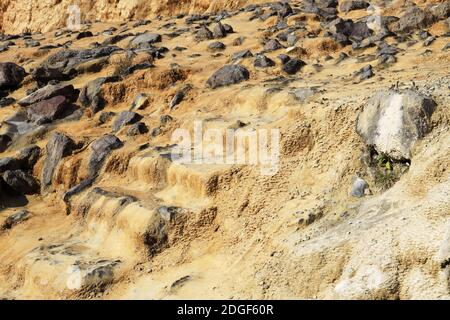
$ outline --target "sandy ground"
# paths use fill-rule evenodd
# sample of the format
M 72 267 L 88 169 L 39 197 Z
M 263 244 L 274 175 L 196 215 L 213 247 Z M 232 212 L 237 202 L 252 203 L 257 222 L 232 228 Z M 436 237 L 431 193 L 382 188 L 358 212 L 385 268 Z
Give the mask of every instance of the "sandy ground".
M 384 68 L 375 61 L 358 62 L 358 58 L 374 55 L 375 47 L 357 51 L 346 48 L 323 46 L 324 38 L 301 39 L 298 45 L 308 49 L 308 55 L 301 57 L 308 65 L 285 85 L 274 79 L 281 74 L 279 65 L 263 70 L 254 68 L 250 58 L 240 62 L 251 71 L 250 81 L 213 91 L 204 84 L 214 71 L 228 63 L 231 54 L 243 49 L 259 52 L 264 31 L 273 21 L 248 20 L 250 13 L 243 13 L 223 21 L 233 26 L 235 32 L 222 40 L 227 46 L 222 55 L 213 57 L 206 47 L 214 40 L 196 43 L 189 32 L 171 40 L 162 27 L 170 19 L 154 20 L 151 24 L 131 29 L 135 33 L 147 30 L 163 34 L 163 45 L 171 49 L 164 59 L 156 60 L 154 68 L 136 72 L 120 83 L 106 85 L 107 112 L 127 110 L 138 93 L 148 93 L 151 103 L 145 110 L 138 111 L 150 129 L 158 126 L 161 114 L 170 114 L 174 120 L 160 136 L 127 137 L 124 129 L 116 135 L 125 143 L 109 157 L 95 186 L 112 192 L 91 200 L 88 191 L 74 199 L 74 212 L 67 217 L 62 194 L 85 177 L 88 151 L 64 158 L 58 167 L 51 195 L 3 199 L 4 207 L 0 209 L 0 223 L 18 209 L 25 208 L 32 214 L 28 220 L 0 234 L 0 297 L 11 299 L 44 298 L 135 299 L 279 299 L 318 298 L 385 299 L 450 298 L 448 268 L 440 268 L 450 245 L 450 187 L 449 78 L 450 56 L 443 48 L 449 39 L 441 36 L 425 49 L 420 41 L 412 46 L 402 42 L 396 64 Z M 378 185 L 363 162 L 365 147 L 355 130 L 356 118 L 368 97 L 378 90 L 394 86 L 411 87 L 413 82 L 420 90 L 431 93 L 438 106 L 433 116 L 433 131 L 415 146 L 410 169 L 387 191 Z M 207 128 L 228 128 L 240 120 L 250 128 L 278 128 L 282 133 L 280 169 L 274 176 L 262 176 L 258 168 L 247 165 L 177 165 L 163 160 L 160 154 L 148 150 L 138 151 L 138 146 L 148 142 L 151 147 L 170 145 L 171 132 L 177 128 L 191 128 L 195 120 L 202 120 Z M 144 235 L 159 221 L 155 210 L 163 205 L 183 208 L 184 212 L 168 224 L 168 241 L 158 252 L 149 254 Z M 58 123 L 51 131 L 64 132 L 77 141 L 89 141 L 111 131 L 110 123 L 99 125 L 95 117 L 86 112 L 80 121 Z M 100 285 L 71 291 L 67 284 L 70 267 L 79 264 L 83 270 L 114 262 L 111 279 Z M 29 70 L 40 64 L 53 51 L 41 55 L 36 48 L 25 48 L 20 40 L 17 46 L 0 55 L 0 61 L 14 61 Z M 80 75 L 71 82 L 78 88 L 99 77 L 112 74 L 121 54 L 110 57 L 108 65 L 99 72 Z M 368 180 L 372 194 L 359 199 L 349 196 L 352 178 L 357 174 Z M 187 83 L 194 88 L 177 108 L 171 112 L 167 106 L 175 92 Z M 292 89 L 316 86 L 319 91 L 303 103 L 293 98 Z M 361 82 L 352 74 L 369 63 L 373 65 L 375 77 Z M 85 48 L 95 41 L 102 42 L 106 37 L 101 35 L 74 42 L 71 48 Z M 71 38 L 54 39 L 52 32 L 41 35 L 41 44 L 62 43 Z M 0 120 L 14 114 L 21 107 L 14 105 L 0 109 Z M 95 22 L 89 30 L 96 33 L 119 24 Z M 178 64 L 183 76 L 180 81 L 167 75 L 173 63 Z M 0 156 L 12 156 L 23 146 L 19 143 Z M 11 94 L 16 98 L 22 98 L 31 83 Z M 351 57 L 336 65 L 336 60 L 342 50 Z M 49 131 L 36 142 L 44 149 L 49 136 Z M 238 35 L 246 38 L 240 47 L 231 45 Z M 135 196 L 136 202 L 123 204 L 123 196 Z M 283 49 L 266 54 L 275 61 Z M 37 177 L 42 169 L 42 158 L 34 169 Z M 181 53 L 172 50 L 176 45 L 188 48 Z M 429 31 L 439 35 L 440 26 L 432 26 Z M 183 20 L 174 20 L 176 28 L 184 27 Z M 122 48 L 128 44 L 129 38 L 118 43 Z M 90 201 L 91 206 L 83 213 L 83 205 Z

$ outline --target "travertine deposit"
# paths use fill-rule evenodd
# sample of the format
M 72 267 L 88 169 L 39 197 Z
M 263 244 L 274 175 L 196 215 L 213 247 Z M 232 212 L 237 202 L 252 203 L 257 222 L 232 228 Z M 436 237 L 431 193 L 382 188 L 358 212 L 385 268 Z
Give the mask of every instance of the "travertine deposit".
M 450 95 L 449 1 L 432 0 L 397 1 L 297 0 L 277 2 L 236 0 L 132 1 L 0 0 L 0 298 L 9 299 L 207 299 L 450 299 Z M 217 163 L 217 156 L 193 146 L 198 163 L 176 162 L 181 142 L 173 138 L 179 131 L 194 135 L 198 122 L 203 130 L 233 133 L 278 132 L 279 154 L 270 174 L 251 163 Z M 79 5 L 81 26 L 68 29 L 68 5 Z M 255 151 L 249 143 L 244 150 L 249 159 Z M 208 145 L 222 145 L 226 142 L 205 140 Z

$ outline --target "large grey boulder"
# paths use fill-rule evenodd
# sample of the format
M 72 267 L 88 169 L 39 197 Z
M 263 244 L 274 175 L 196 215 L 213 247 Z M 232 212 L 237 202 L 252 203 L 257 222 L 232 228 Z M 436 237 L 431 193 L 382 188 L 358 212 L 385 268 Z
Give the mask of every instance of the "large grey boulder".
M 0 90 L 9 89 L 13 89 L 20 85 L 24 78 L 26 74 L 25 70 L 21 67 L 14 63 L 9 62 L 0 63 Z
M 62 84 L 49 85 L 37 90 L 31 94 L 17 102 L 22 106 L 28 106 L 39 102 L 45 100 L 58 96 L 64 96 L 68 102 L 75 102 L 78 98 L 79 94 L 79 90 L 74 88 L 72 84 L 66 85 Z
M 411 151 L 415 142 L 423 137 L 430 129 L 430 118 L 435 109 L 436 105 L 434 101 L 413 90 L 395 91 L 397 90 L 379 91 L 369 99 L 363 110 L 358 116 L 356 129 L 358 133 L 362 138 L 366 145 L 374 148 L 378 153 L 386 155 L 392 159 L 397 160 L 407 160 L 411 159 Z
M 35 194 L 39 192 L 39 185 L 33 176 L 21 170 L 7 170 L 2 175 L 3 181 L 12 189 L 17 192 L 21 194 Z
M 42 190 L 45 191 L 51 186 L 54 172 L 61 159 L 71 153 L 75 146 L 75 144 L 73 140 L 67 136 L 61 133 L 54 133 L 49 140 L 46 146 L 46 155 L 42 172 L 41 182 Z
M 244 67 L 240 65 L 227 65 L 216 71 L 207 81 L 207 85 L 213 89 L 220 87 L 226 86 L 239 83 L 243 81 L 248 80 L 250 75 L 248 70 Z
M 115 136 L 110 134 L 111 135 L 106 135 L 96 140 L 91 146 L 92 153 L 91 154 L 88 165 L 89 175 L 90 178 L 97 176 L 106 157 L 114 150 L 120 148 L 123 144 L 120 139 Z

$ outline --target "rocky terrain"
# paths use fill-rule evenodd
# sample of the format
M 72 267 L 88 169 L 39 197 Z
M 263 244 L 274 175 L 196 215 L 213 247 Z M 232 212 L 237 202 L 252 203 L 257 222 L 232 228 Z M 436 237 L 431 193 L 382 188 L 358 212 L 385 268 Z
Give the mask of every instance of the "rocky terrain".
M 450 2 L 435 0 L 396 1 L 324 0 L 282 1 L 80 1 L 81 30 L 66 29 L 68 1 L 0 0 L 0 231 L 0 298 L 7 299 L 442 299 L 450 299 L 450 108 Z M 231 129 L 235 133 L 265 129 L 280 130 L 279 168 L 273 175 L 262 175 L 259 167 L 249 164 L 213 164 L 204 152 L 200 163 L 179 163 L 170 156 L 177 146 L 171 135 L 178 129 L 191 130 L 199 120 L 205 129 Z

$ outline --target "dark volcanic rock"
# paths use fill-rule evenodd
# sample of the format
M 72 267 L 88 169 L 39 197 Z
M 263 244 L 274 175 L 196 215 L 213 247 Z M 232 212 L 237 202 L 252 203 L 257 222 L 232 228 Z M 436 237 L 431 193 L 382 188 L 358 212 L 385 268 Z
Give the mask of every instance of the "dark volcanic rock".
M 99 117 L 99 122 L 100 124 L 104 124 L 110 121 L 116 114 L 114 112 L 108 111 L 104 111 L 106 112 L 102 112 Z
M 90 108 L 94 114 L 103 109 L 105 104 L 105 102 L 103 98 L 102 85 L 108 83 L 119 81 L 117 77 L 103 77 L 94 80 L 87 83 L 85 87 L 83 87 L 80 93 L 79 99 L 81 104 L 86 108 Z
M 228 24 L 222 24 L 223 28 L 227 34 L 232 33 L 234 33 L 234 30 L 232 26 Z
M 14 89 L 18 87 L 23 80 L 26 74 L 25 70 L 21 67 L 13 63 L 9 62 L 0 63 L 0 90 L 9 89 Z
M 49 84 L 49 85 L 37 90 L 31 94 L 24 98 L 18 101 L 19 105 L 24 106 L 28 106 L 39 102 L 45 100 L 58 96 L 64 96 L 68 102 L 75 102 L 78 98 L 79 94 L 79 90 L 74 88 L 73 85 L 69 85 L 59 84 L 53 85 Z
M 123 50 L 116 46 L 108 46 L 106 47 L 102 47 L 90 49 L 78 50 L 73 50 L 65 49 L 54 54 L 47 58 L 41 66 L 43 67 L 45 66 L 51 68 L 59 69 L 60 72 L 64 73 L 68 73 L 74 68 L 80 64 L 85 62 L 99 58 L 109 56 L 115 52 Z
M 129 46 L 131 48 L 138 48 L 142 49 L 149 48 L 153 47 L 154 44 L 162 41 L 162 38 L 160 34 L 150 33 L 145 33 L 138 35 L 131 40 Z
M 16 160 L 20 163 L 20 167 L 24 170 L 29 171 L 33 169 L 40 156 L 41 152 L 41 148 L 39 146 L 35 145 L 31 145 L 31 146 L 26 147 L 21 150 Z
M 280 6 L 281 7 L 277 8 L 277 13 L 280 18 L 285 18 L 292 14 L 293 12 L 292 8 L 291 7 L 288 3 L 284 3 L 280 2 Z
M 42 175 L 41 179 L 42 189 L 44 191 L 50 187 L 52 183 L 53 175 L 56 168 L 62 158 L 70 154 L 75 147 L 75 144 L 73 140 L 67 136 L 61 133 L 54 133 L 49 140 L 46 147 L 46 157 L 44 161 L 44 165 L 42 171 Z
M 150 105 L 150 101 L 149 96 L 145 93 L 139 93 L 135 98 L 129 110 L 132 111 L 137 110 L 141 110 L 145 109 Z
M 180 103 L 181 103 L 185 96 L 185 94 L 184 90 L 180 90 L 176 92 L 176 93 L 172 99 L 169 105 L 169 107 L 171 110 L 175 107 Z
M 130 111 L 123 111 L 117 116 L 112 127 L 113 132 L 117 132 L 118 131 L 123 127 L 127 125 L 136 123 L 142 119 L 142 116 L 137 113 Z
M 436 38 L 437 37 L 431 36 L 426 39 L 425 40 L 423 43 L 424 46 L 428 46 L 434 42 Z
M 338 1 L 336 0 L 313 0 L 314 4 L 321 8 L 336 8 L 338 4 Z M 309 0 L 308 0 L 308 2 L 312 2 Z
M 2 226 L 1 225 L 1 229 L 10 229 L 15 226 L 29 219 L 30 215 L 28 211 L 26 210 L 21 210 L 7 217 Z
M 264 55 L 260 54 L 261 55 L 257 55 L 255 59 L 254 64 L 255 67 L 264 68 L 271 67 L 275 66 L 275 62 L 269 58 Z
M 17 101 L 14 98 L 10 97 L 3 97 L 5 98 L 0 98 L 0 108 L 5 107 L 6 107 L 15 103 Z
M 27 116 L 30 121 L 41 124 L 51 122 L 61 117 L 64 113 L 65 109 L 67 109 L 70 104 L 64 96 L 58 96 L 45 100 L 44 100 L 32 105 L 27 107 Z
M 292 75 L 297 73 L 302 67 L 306 65 L 306 64 L 304 61 L 294 58 L 292 59 L 291 59 L 283 65 L 282 70 L 288 74 Z
M 32 39 L 29 39 L 25 40 L 25 46 L 28 47 L 36 47 L 40 46 L 40 42 Z
M 227 33 L 223 25 L 220 22 L 214 27 L 213 32 L 213 37 L 216 38 L 222 38 L 226 37 Z
M 130 126 L 130 127 L 127 132 L 127 135 L 130 136 L 135 136 L 146 133 L 149 131 L 147 126 L 143 122 L 139 122 Z
M 93 37 L 93 33 L 90 31 L 85 31 L 83 32 L 79 32 L 76 37 L 77 41 L 78 40 L 89 37 Z
M 281 61 L 282 65 L 283 64 L 287 63 L 291 58 L 289 58 L 291 57 L 285 54 L 281 54 L 276 57 Z
M 74 76 L 76 71 L 72 69 L 69 73 L 64 73 L 57 69 L 47 67 L 43 66 L 45 67 L 39 67 L 35 69 L 32 73 L 33 78 L 35 79 L 40 87 L 44 86 L 53 80 L 64 81 L 68 80 Z
M 148 62 L 142 62 L 144 63 L 139 63 L 131 66 L 124 71 L 123 74 L 121 74 L 122 77 L 127 76 L 135 72 L 135 71 L 148 69 L 154 67 L 154 66 L 152 63 Z
M 8 148 L 12 141 L 11 137 L 5 134 L 0 134 L 0 152 L 3 152 Z
M 340 43 L 346 45 L 344 44 L 349 44 L 349 40 L 353 40 L 359 42 L 369 37 L 373 34 L 372 30 L 369 28 L 365 22 L 361 21 L 354 23 L 351 19 L 345 20 L 339 18 L 335 20 L 330 24 L 330 30 L 334 35 L 335 40 Z
M 240 46 L 244 43 L 245 39 L 246 38 L 242 36 L 238 36 L 240 37 L 235 38 L 232 43 L 233 46 Z
M 274 51 L 283 48 L 283 47 L 278 40 L 274 39 L 270 40 L 264 45 L 264 50 L 267 51 Z
M 131 36 L 133 36 L 133 34 L 129 33 L 127 34 L 121 34 L 115 35 L 104 40 L 101 44 L 101 46 L 108 46 L 113 45 Z
M 202 25 L 200 29 L 196 32 L 195 37 L 196 40 L 198 41 L 209 40 L 214 38 L 214 37 L 213 33 L 209 30 L 207 26 L 203 25 Z
M 211 88 L 214 89 L 219 87 L 226 86 L 242 82 L 243 81 L 248 80 L 250 75 L 248 70 L 244 67 L 240 65 L 227 65 L 216 71 L 207 81 L 207 85 Z
M 390 30 L 396 33 L 400 32 L 406 33 L 411 32 L 417 29 L 421 29 L 425 28 L 429 26 L 437 20 L 429 11 L 423 10 L 417 7 L 411 7 L 405 11 L 405 13 L 401 16 L 399 20 L 394 23 L 390 26 Z
M 232 54 L 231 59 L 233 61 L 240 59 L 248 58 L 253 56 L 252 52 L 249 50 L 243 50 Z
M 224 43 L 220 42 L 213 42 L 208 45 L 208 49 L 212 51 L 221 51 L 225 49 L 226 47 Z
M 372 66 L 371 65 L 367 65 L 358 71 L 358 73 L 360 76 L 360 80 L 365 80 L 370 78 L 374 76 L 374 74 L 372 70 Z
M 348 12 L 353 10 L 357 10 L 364 9 L 368 8 L 370 4 L 367 2 L 359 0 L 345 0 L 339 4 L 339 11 L 342 12 Z
M 430 6 L 429 9 L 430 13 L 438 20 L 442 20 L 446 19 L 450 17 L 450 3 L 449 1 L 445 1 L 445 2 L 438 4 Z
M 116 136 L 112 135 L 105 135 L 94 142 L 91 146 L 92 152 L 89 161 L 88 167 L 89 173 L 89 177 L 97 176 L 106 157 L 114 150 L 119 148 L 123 145 L 121 141 Z
M 19 161 L 16 159 L 11 157 L 8 157 L 0 159 L 0 173 L 2 173 L 9 170 L 15 170 L 20 169 L 21 165 Z
M 17 192 L 21 194 L 34 194 L 39 192 L 39 185 L 35 178 L 31 175 L 23 171 L 19 170 L 8 170 L 3 173 L 2 177 L 5 183 L 12 189 Z

